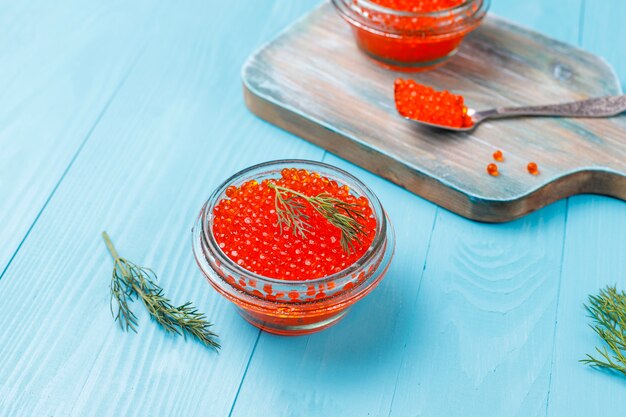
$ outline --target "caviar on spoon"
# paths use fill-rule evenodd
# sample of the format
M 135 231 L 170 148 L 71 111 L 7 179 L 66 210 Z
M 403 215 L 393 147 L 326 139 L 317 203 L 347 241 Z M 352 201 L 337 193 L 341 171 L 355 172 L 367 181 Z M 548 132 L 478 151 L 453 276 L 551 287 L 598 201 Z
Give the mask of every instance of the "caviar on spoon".
M 626 111 L 626 95 L 616 96 L 608 96 L 573 102 L 550 105 L 515 107 L 502 107 L 481 111 L 477 111 L 465 106 L 463 97 L 452 94 L 447 91 L 437 91 L 430 87 L 419 84 L 412 80 L 397 79 L 394 84 L 394 92 L 397 111 L 404 117 L 420 124 L 442 129 L 454 131 L 471 131 L 479 124 L 488 119 L 496 119 L 531 116 L 538 117 L 563 117 L 600 118 L 616 116 Z

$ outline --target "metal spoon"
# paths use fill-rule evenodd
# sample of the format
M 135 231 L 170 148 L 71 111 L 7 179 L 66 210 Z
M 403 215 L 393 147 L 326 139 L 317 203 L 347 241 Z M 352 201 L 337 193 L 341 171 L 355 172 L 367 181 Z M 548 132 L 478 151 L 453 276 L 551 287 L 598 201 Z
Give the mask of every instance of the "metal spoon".
M 626 95 L 619 96 L 611 96 L 595 98 L 581 101 L 550 105 L 518 107 L 507 107 L 478 111 L 468 108 L 467 114 L 472 118 L 473 126 L 460 128 L 424 122 L 414 119 L 406 118 L 416 123 L 442 129 L 454 131 L 471 131 L 476 128 L 479 124 L 488 119 L 495 119 L 526 116 L 539 117 L 543 116 L 564 117 L 601 118 L 615 116 L 626 111 Z

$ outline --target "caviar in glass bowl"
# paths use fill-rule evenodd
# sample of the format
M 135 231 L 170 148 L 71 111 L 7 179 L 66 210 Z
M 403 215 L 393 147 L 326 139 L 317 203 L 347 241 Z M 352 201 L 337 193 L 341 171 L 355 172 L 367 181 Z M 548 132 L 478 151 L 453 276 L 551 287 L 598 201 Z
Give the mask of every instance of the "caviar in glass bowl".
M 333 325 L 343 317 L 349 307 L 369 293 L 383 279 L 393 255 L 395 240 L 392 226 L 378 199 L 368 187 L 351 175 L 327 164 L 300 160 L 284 160 L 265 163 L 248 168 L 234 175 L 217 188 L 203 207 L 193 229 L 193 250 L 199 267 L 212 286 L 222 295 L 234 303 L 247 321 L 268 332 L 285 335 L 295 335 L 311 333 Z M 352 228 L 330 222 L 328 218 L 350 223 Z M 340 215 L 355 219 L 358 226 Z M 329 207 L 335 216 L 325 216 Z M 355 236 L 343 232 L 358 230 Z M 289 216 L 289 210 L 295 210 L 296 216 Z
M 491 0 L 331 0 L 339 13 L 351 26 L 356 42 L 360 49 L 377 62 L 393 70 L 416 71 L 432 69 L 444 62 L 456 52 L 464 37 L 478 26 L 486 15 Z

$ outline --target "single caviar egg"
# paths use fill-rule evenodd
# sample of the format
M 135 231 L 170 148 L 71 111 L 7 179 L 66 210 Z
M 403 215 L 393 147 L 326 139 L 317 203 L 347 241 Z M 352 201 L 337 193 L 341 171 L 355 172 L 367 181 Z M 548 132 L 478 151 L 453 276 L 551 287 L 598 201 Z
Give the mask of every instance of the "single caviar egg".
M 539 174 L 539 170 L 538 165 L 534 162 L 529 162 L 527 166 L 527 168 L 528 172 L 532 175 L 537 175 Z
M 493 153 L 493 159 L 496 161 L 500 162 L 504 161 L 504 156 L 502 151 L 500 150 L 498 150 Z
M 499 176 L 499 170 L 497 165 L 492 163 L 487 166 L 487 171 L 489 175 L 494 176 Z
M 323 277 L 342 271 L 359 260 L 371 245 L 375 236 L 376 223 L 369 200 L 365 197 L 352 195 L 349 187 L 315 173 L 300 169 L 282 169 L 280 178 L 248 181 L 238 186 L 230 186 L 214 208 L 212 232 L 222 252 L 235 263 L 248 270 L 265 277 L 289 280 L 307 280 Z M 330 222 L 328 216 L 342 219 L 342 225 L 349 224 L 354 235 L 344 235 L 344 229 Z

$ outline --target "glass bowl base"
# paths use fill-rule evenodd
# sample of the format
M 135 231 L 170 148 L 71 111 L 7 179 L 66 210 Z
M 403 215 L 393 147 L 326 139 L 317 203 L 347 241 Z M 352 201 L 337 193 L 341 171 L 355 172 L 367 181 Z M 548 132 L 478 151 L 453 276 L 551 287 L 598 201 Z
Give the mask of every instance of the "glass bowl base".
M 429 71 L 437 68 L 446 63 L 448 59 L 455 55 L 458 49 L 453 50 L 445 56 L 430 61 L 408 62 L 398 61 L 376 55 L 361 46 L 359 49 L 372 61 L 376 64 L 390 70 L 402 72 L 420 72 Z
M 319 321 L 312 321 L 310 318 L 305 320 L 301 319 L 295 319 L 265 321 L 261 318 L 251 314 L 244 310 L 238 309 L 239 314 L 247 321 L 254 326 L 269 333 L 285 336 L 296 336 L 309 334 L 321 331 L 339 322 L 347 313 L 348 309 L 343 310 L 338 313 L 331 316 L 321 316 Z M 298 324 L 298 321 L 306 321 L 306 323 Z

